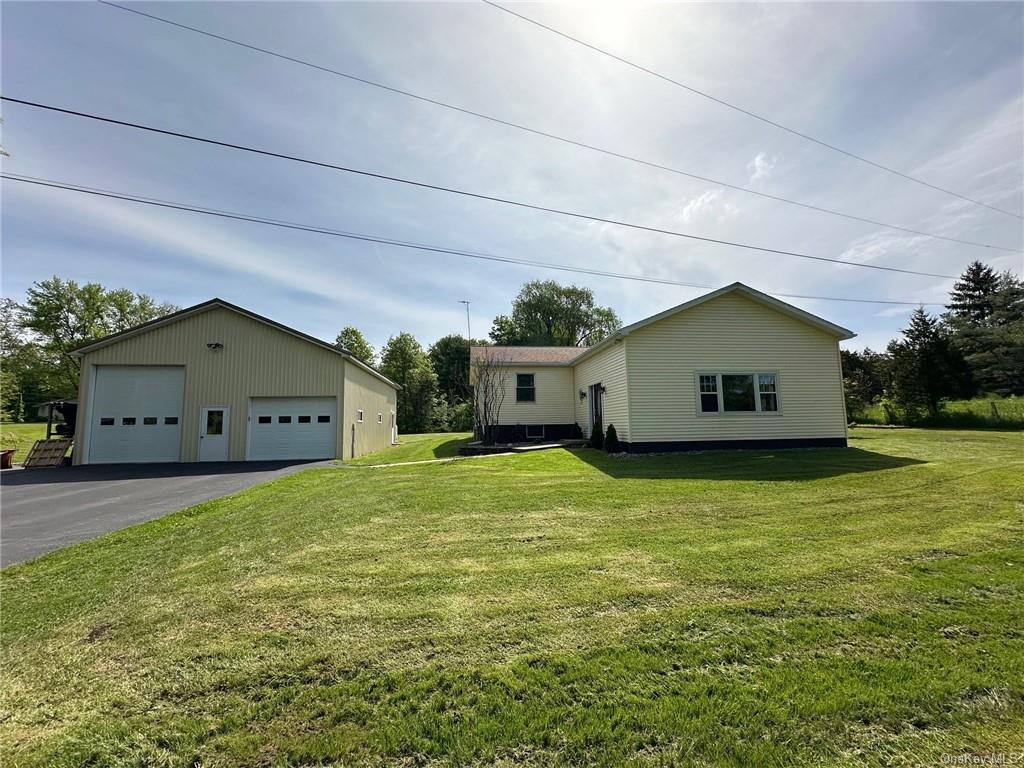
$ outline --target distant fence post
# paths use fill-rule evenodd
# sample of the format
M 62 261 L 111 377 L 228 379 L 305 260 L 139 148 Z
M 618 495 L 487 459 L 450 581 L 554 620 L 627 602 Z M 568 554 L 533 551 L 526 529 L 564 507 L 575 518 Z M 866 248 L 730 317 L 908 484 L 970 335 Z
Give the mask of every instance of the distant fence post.
M 992 416 L 995 421 L 1000 421 L 1000 415 L 996 405 L 995 401 L 990 401 Z

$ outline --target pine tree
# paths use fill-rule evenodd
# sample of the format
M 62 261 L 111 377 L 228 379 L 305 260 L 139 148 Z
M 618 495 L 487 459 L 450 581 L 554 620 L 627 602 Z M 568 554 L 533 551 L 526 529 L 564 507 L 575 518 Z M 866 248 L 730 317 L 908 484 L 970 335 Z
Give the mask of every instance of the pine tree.
M 919 306 L 912 313 L 909 326 L 903 330 L 903 340 L 890 342 L 888 352 L 891 359 L 890 373 L 891 395 L 911 421 L 924 410 L 931 419 L 938 415 L 942 399 L 961 394 L 960 381 L 965 370 L 962 360 L 952 346 L 943 326 Z
M 1000 277 L 992 268 L 983 264 L 979 261 L 974 261 L 969 265 L 961 276 L 955 283 L 950 295 L 950 302 L 947 306 L 949 318 L 978 326 L 986 324 L 993 312 L 993 296 L 999 289 Z

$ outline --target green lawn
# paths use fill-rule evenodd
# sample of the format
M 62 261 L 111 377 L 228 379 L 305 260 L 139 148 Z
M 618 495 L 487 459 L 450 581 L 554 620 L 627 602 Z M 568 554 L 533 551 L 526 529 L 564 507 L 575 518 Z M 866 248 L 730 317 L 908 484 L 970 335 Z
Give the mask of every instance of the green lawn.
M 932 426 L 951 428 L 963 428 L 982 429 L 987 428 L 1024 429 L 1024 397 L 1009 397 L 1005 398 L 993 396 L 966 400 L 954 400 L 943 403 L 942 410 Z M 851 420 L 861 423 L 887 424 L 886 415 L 881 405 L 873 404 L 861 411 L 850 416 Z
M 13 461 L 20 462 L 24 459 L 28 451 L 36 440 L 44 439 L 46 435 L 46 422 L 42 423 L 6 423 L 0 424 L 0 448 L 5 449 L 15 448 L 16 452 L 13 457 Z
M 0 572 L 3 595 L 0 745 L 6 764 L 22 766 L 177 766 L 790 765 L 841 766 L 940 765 L 942 756 L 1024 750 L 1024 433 L 855 430 L 847 450 L 716 453 L 613 459 L 592 451 L 562 451 L 373 470 L 356 467 L 314 469 Z M 431 439 L 425 439 L 410 455 L 429 455 Z
M 398 444 L 380 452 L 352 460 L 346 460 L 346 464 L 360 465 L 391 464 L 402 462 L 431 460 L 457 456 L 460 448 L 471 440 L 472 434 L 468 433 L 434 433 L 399 435 Z

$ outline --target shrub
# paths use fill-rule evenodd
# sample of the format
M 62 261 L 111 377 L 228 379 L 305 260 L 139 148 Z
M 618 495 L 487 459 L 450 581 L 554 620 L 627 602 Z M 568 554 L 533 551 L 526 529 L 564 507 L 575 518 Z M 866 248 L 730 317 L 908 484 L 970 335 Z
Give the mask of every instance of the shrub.
M 572 439 L 583 439 L 582 430 L 578 423 L 574 423 L 571 430 L 570 434 Z
M 590 438 L 590 447 L 599 450 L 603 449 L 604 443 L 604 432 L 601 424 L 598 422 L 593 425 Z
M 616 453 L 620 452 L 621 448 L 619 440 L 617 436 L 617 432 L 613 424 L 610 424 L 604 439 L 604 449 L 609 453 Z

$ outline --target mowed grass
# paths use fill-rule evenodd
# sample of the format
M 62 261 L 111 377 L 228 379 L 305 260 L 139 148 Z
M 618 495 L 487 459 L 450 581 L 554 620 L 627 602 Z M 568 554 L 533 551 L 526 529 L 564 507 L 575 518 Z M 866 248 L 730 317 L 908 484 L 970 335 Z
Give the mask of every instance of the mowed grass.
M 459 455 L 459 449 L 472 439 L 472 433 L 431 433 L 404 435 L 399 435 L 398 444 L 380 452 L 360 457 L 353 460 L 346 460 L 346 464 L 361 466 L 452 458 Z
M 0 424 L 0 449 L 16 449 L 13 458 L 13 462 L 21 462 L 25 457 L 35 441 L 44 439 L 46 435 L 46 427 L 45 423 L 6 423 Z
M 614 459 L 592 451 L 560 451 L 384 469 L 315 469 L 3 570 L 3 669 L 0 744 L 5 764 L 30 766 L 799 765 L 836 766 L 939 765 L 942 755 L 1024 752 L 1024 445 L 1021 433 L 854 430 L 850 449 L 690 454 Z

